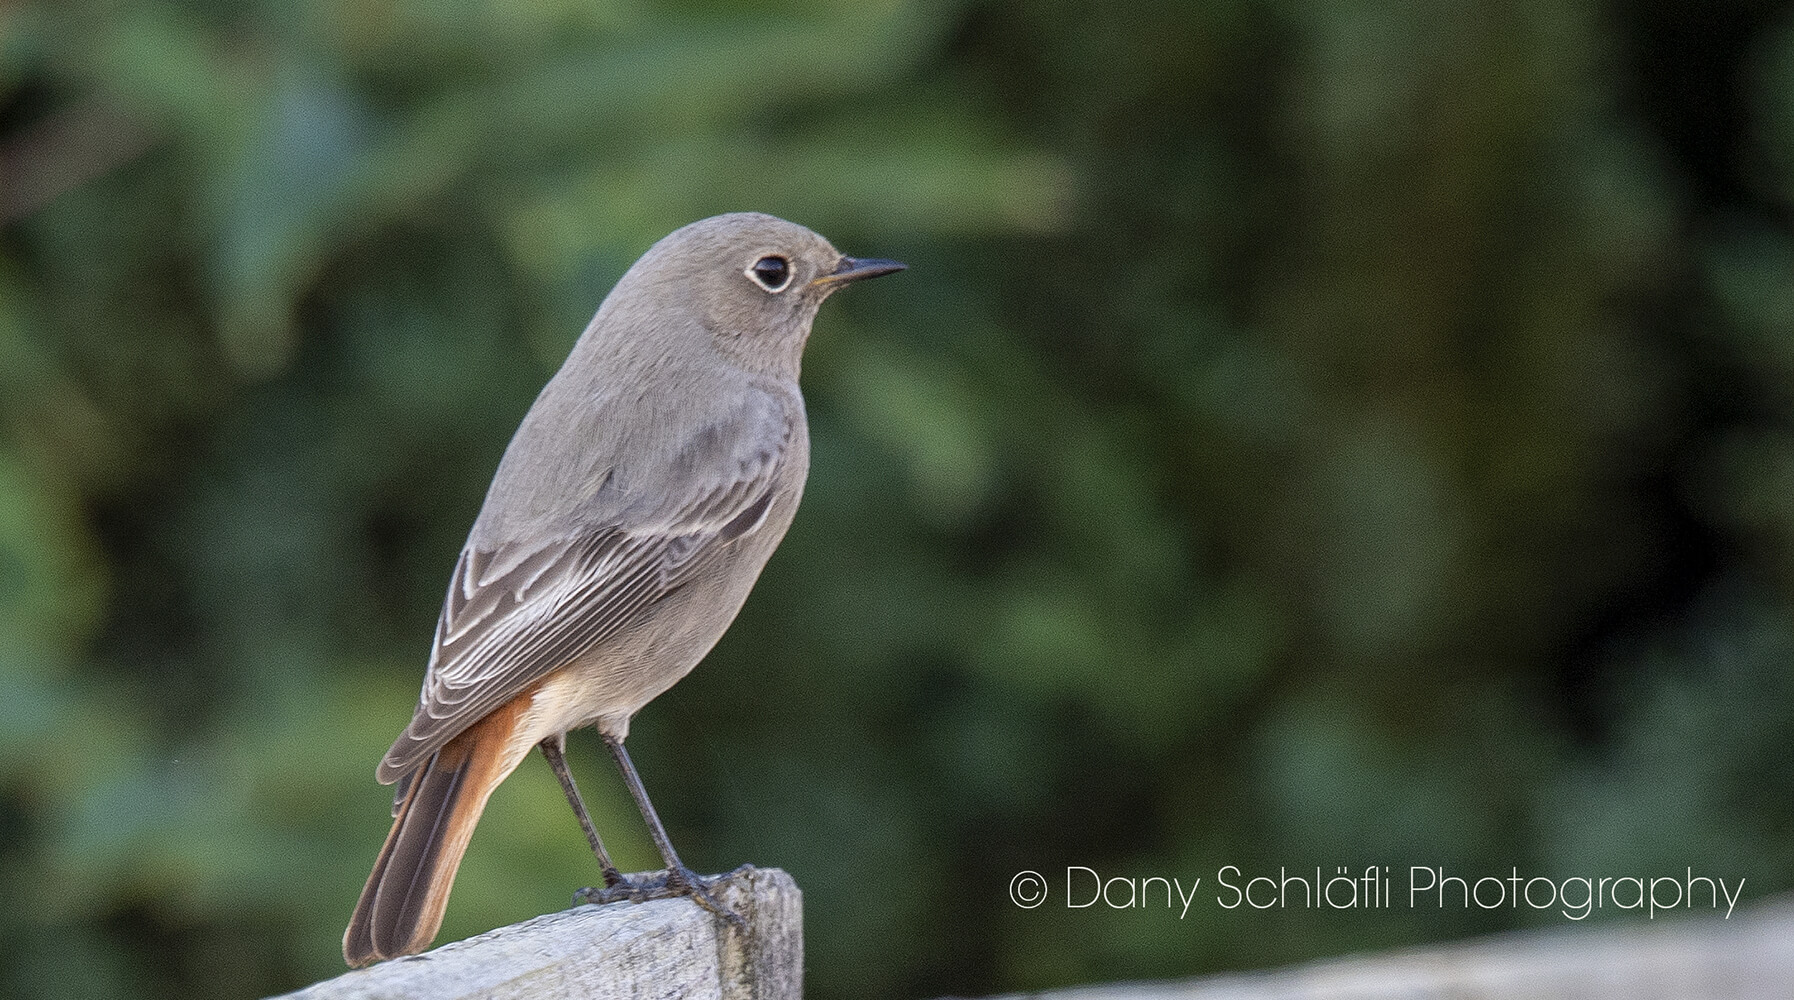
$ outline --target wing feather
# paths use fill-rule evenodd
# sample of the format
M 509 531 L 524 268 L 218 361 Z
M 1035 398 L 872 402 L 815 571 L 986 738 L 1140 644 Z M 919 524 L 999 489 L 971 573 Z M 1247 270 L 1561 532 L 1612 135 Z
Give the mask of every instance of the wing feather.
M 714 554 L 764 523 L 794 429 L 790 413 L 760 407 L 752 416 L 780 418 L 769 427 L 764 418 L 736 428 L 707 428 L 676 458 L 692 467 L 687 451 L 716 449 L 720 433 L 733 432 L 734 444 L 723 474 L 685 491 L 686 500 L 669 502 L 548 540 L 519 540 L 485 548 L 469 543 L 457 562 L 436 630 L 431 661 L 414 718 L 381 763 L 377 776 L 388 783 L 404 776 L 442 745 L 544 676 L 587 653 L 649 614 L 654 604 L 689 579 Z

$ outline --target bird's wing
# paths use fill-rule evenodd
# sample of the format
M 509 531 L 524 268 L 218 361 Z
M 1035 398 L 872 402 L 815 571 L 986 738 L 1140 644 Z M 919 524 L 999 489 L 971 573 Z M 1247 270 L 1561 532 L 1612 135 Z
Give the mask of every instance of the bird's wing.
M 377 777 L 387 783 L 400 779 L 442 745 L 541 678 L 581 656 L 642 618 L 661 598 L 685 582 L 715 553 L 763 524 L 795 432 L 794 415 L 762 398 L 694 434 L 669 464 L 671 488 L 661 496 L 624 498 L 608 522 L 553 539 L 509 542 L 483 549 L 470 541 L 457 563 L 436 631 L 432 658 L 414 718 L 381 763 Z

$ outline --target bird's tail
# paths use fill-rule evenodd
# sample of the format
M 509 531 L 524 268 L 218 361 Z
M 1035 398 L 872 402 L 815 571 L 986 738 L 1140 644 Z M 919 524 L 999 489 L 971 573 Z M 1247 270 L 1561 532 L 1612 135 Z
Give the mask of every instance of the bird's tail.
M 457 869 L 492 790 L 515 768 L 531 747 L 511 747 L 513 732 L 530 699 L 522 698 L 498 709 L 434 753 L 418 770 L 403 779 L 394 808 L 395 820 L 354 911 L 343 940 L 344 956 L 351 968 L 422 951 L 432 942 L 439 928 Z

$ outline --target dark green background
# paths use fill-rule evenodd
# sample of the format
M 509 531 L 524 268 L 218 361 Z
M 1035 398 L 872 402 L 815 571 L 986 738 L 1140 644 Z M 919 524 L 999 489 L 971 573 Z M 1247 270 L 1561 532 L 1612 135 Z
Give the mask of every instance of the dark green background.
M 631 746 L 674 837 L 696 868 L 782 865 L 805 887 L 811 996 L 915 997 L 1231 970 L 1567 920 L 1549 911 L 1119 911 L 1015 908 L 1006 892 L 1016 871 L 1209 878 L 1219 868 L 1441 865 L 1468 874 L 1727 876 L 1753 900 L 1794 885 L 1794 24 L 1775 3 L 959 2 L 645 4 L 578 0 L 254 0 L 250 3 L 46 0 L 0 6 L 0 991 L 23 997 L 253 997 L 339 972 L 338 936 L 389 821 L 372 767 L 409 715 L 447 575 L 509 433 L 619 273 L 665 231 L 719 210 L 762 209 L 811 225 L 849 253 L 904 258 L 913 269 L 830 302 L 806 358 L 815 461 L 803 511 L 737 624 L 700 670 L 638 717 Z M 442 941 L 560 907 L 597 873 L 546 767 L 532 759 L 498 792 L 461 871 Z M 655 858 L 596 740 L 579 734 L 570 755 L 626 867 Z

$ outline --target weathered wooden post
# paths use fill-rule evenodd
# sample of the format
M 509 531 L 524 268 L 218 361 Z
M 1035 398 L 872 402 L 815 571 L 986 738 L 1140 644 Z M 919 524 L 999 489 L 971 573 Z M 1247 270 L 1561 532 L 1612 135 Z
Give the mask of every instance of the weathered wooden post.
M 741 933 L 686 898 L 580 907 L 539 917 L 420 954 L 349 972 L 274 1000 L 397 1000 L 411 998 L 438 1000 L 632 1000 L 644 997 L 679 997 L 694 1000 L 800 1000 L 803 957 L 801 894 L 794 880 L 781 869 L 748 869 L 717 885 L 718 898 L 745 918 L 749 930 Z
M 1571 923 L 1548 929 L 1505 933 L 1449 943 L 1321 960 L 1296 966 L 1176 982 L 1120 983 L 993 998 L 989 1000 L 1432 1000 L 1787 1000 L 1794 995 L 1794 898 L 1763 901 L 1725 917 L 1705 916 L 1611 922 L 1594 928 Z

